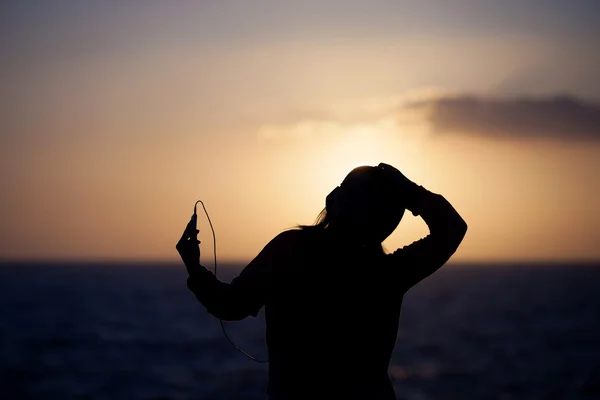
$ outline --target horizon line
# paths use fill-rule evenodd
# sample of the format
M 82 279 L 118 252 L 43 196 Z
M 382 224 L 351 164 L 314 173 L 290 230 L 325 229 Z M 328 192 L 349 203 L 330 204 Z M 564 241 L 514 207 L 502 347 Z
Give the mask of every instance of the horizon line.
M 80 264 L 112 264 L 135 265 L 145 264 L 150 265 L 169 265 L 182 264 L 181 260 L 164 259 L 122 258 L 72 258 L 67 259 L 55 258 L 33 258 L 29 259 L 21 258 L 0 258 L 0 264 L 67 264 L 71 265 Z M 541 265 L 563 265 L 567 264 L 580 265 L 600 265 L 600 259 L 571 258 L 573 259 L 527 259 L 521 260 L 517 259 L 497 260 L 473 260 L 449 261 L 444 265 L 449 266 L 507 266 L 526 265 L 530 266 Z M 242 260 L 228 259 L 218 262 L 218 266 L 226 268 L 237 267 L 249 264 L 251 260 Z M 214 268 L 214 261 L 201 264 L 209 269 Z

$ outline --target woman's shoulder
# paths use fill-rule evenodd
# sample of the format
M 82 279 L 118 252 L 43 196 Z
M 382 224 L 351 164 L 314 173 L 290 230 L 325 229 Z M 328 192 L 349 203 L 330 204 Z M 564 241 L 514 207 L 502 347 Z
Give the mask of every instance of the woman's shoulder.
M 276 241 L 282 243 L 296 242 L 307 238 L 312 235 L 308 232 L 304 230 L 295 228 L 291 228 L 283 231 L 276 235 L 273 241 Z
M 272 243 L 278 246 L 291 246 L 295 247 L 300 246 L 309 246 L 318 242 L 322 242 L 324 238 L 323 232 L 309 230 L 297 228 L 290 228 L 292 229 L 287 229 L 281 232 L 272 239 Z
M 280 255 L 296 253 L 298 249 L 307 247 L 306 244 L 306 233 L 301 230 L 293 229 L 287 229 L 278 234 L 266 244 L 261 253 L 282 256 Z

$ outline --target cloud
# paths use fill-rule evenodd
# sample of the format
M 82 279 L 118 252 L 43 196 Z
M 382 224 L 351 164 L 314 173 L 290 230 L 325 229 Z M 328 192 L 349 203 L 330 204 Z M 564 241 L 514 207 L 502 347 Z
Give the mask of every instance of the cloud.
M 318 118 L 303 118 L 276 125 L 263 125 L 257 135 L 264 139 L 321 137 L 325 135 L 341 135 L 367 131 L 379 133 L 401 135 L 426 133 L 432 135 L 456 135 L 497 139 L 525 140 L 532 139 L 600 141 L 600 104 L 570 96 L 522 97 L 495 97 L 479 95 L 457 95 L 434 90 L 428 90 L 382 99 L 372 99 L 360 104 L 336 105 L 326 112 L 321 112 Z
M 462 95 L 464 96 L 445 96 L 406 104 L 404 110 L 408 109 L 424 111 L 423 115 L 431 131 L 436 134 L 450 133 L 485 137 L 510 138 L 514 139 L 543 138 L 566 140 L 600 140 L 600 104 L 585 101 L 572 97 L 565 96 L 549 97 L 493 98 Z

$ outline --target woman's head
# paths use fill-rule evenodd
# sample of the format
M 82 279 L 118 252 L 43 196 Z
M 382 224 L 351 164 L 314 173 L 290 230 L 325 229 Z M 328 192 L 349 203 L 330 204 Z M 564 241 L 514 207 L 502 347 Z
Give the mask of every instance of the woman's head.
M 326 207 L 329 222 L 332 227 L 337 226 L 365 243 L 381 243 L 395 230 L 403 216 L 405 209 L 402 205 L 402 198 L 397 188 L 390 179 L 389 174 L 384 172 L 382 165 L 376 167 L 370 166 L 361 166 L 353 169 L 345 178 L 342 183 L 327 196 Z

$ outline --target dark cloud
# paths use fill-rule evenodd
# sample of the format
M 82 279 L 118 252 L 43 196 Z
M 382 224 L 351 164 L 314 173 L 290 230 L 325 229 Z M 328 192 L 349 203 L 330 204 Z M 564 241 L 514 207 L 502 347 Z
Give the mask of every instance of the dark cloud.
M 541 98 L 514 98 L 502 99 L 471 96 L 454 96 L 414 102 L 408 106 L 412 109 L 423 109 L 427 111 L 428 122 L 436 133 L 455 133 L 484 136 L 515 138 L 548 138 L 566 140 L 600 140 L 600 104 L 581 100 L 573 97 L 564 96 Z

